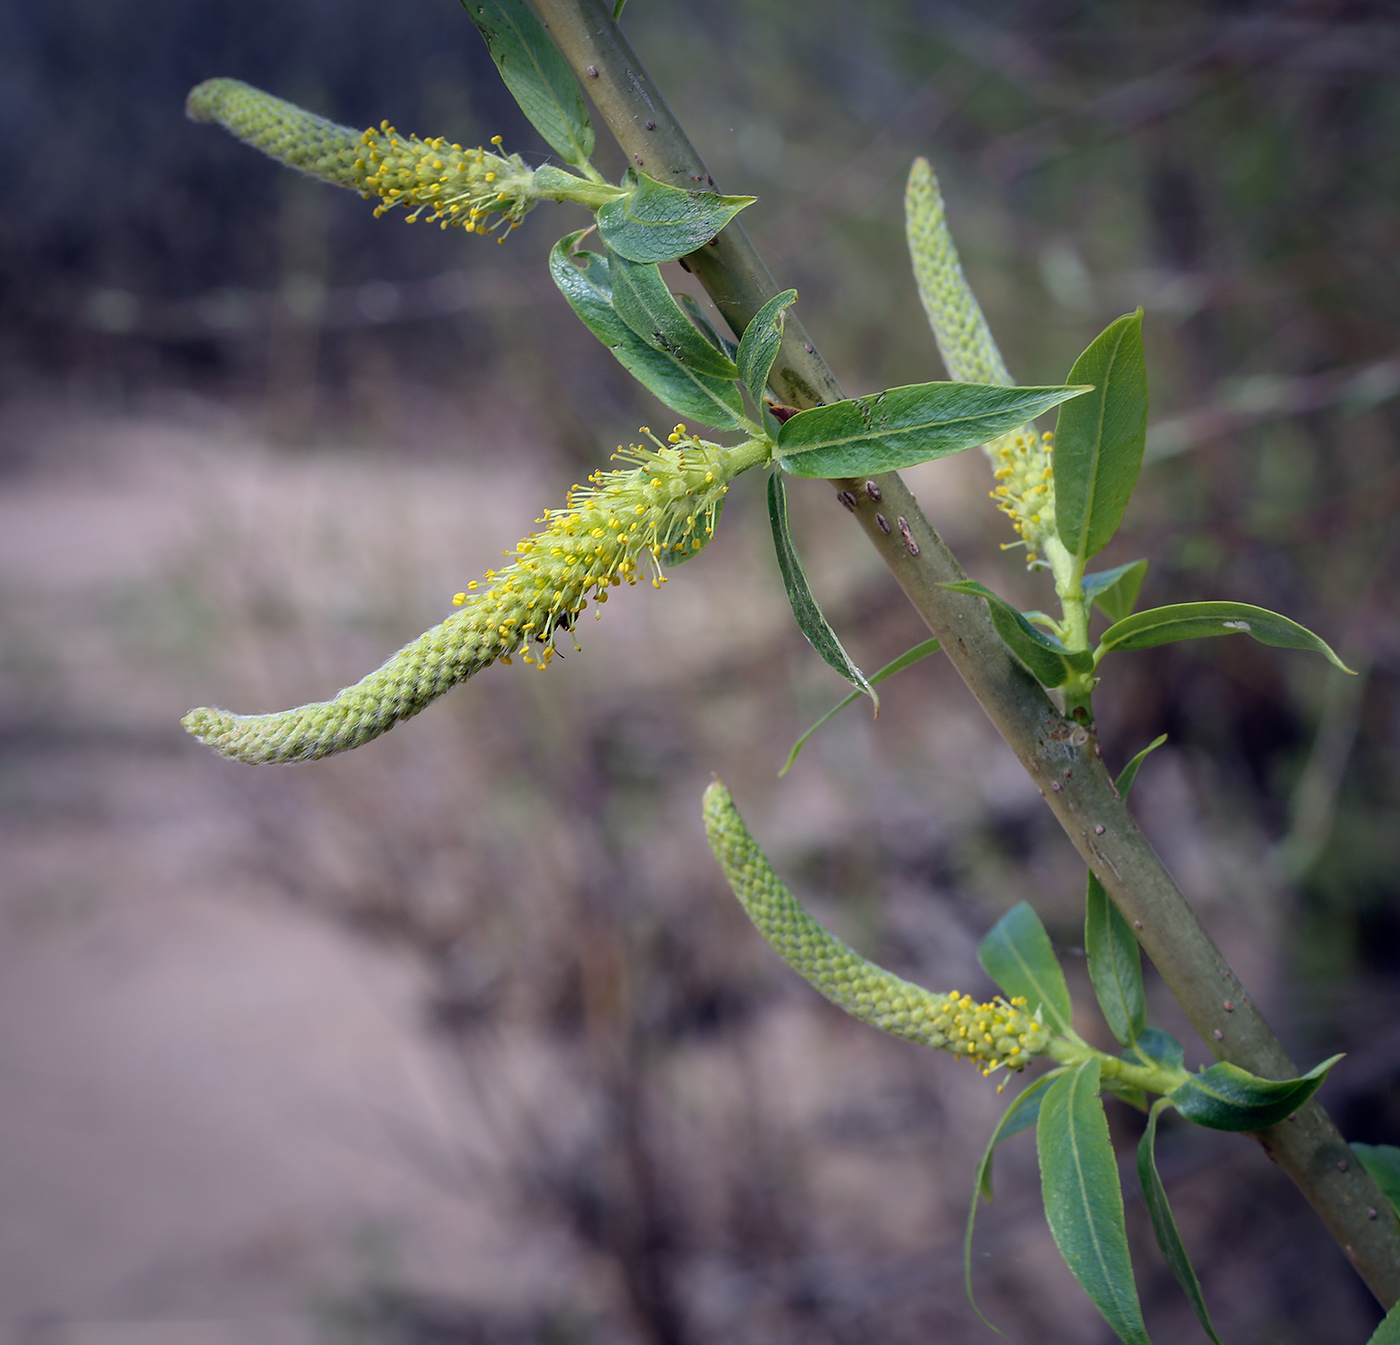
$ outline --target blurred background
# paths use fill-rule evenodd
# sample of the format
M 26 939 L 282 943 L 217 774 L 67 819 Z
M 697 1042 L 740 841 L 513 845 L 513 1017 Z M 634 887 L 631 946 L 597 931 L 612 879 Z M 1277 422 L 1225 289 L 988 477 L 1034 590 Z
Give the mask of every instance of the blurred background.
M 1082 970 L 1082 870 L 1037 796 L 948 667 L 930 659 L 889 682 L 881 719 L 848 709 L 777 779 L 791 740 L 845 692 L 786 615 L 757 478 L 736 486 L 718 540 L 665 587 L 624 592 L 547 673 L 499 667 L 347 758 L 280 770 L 223 763 L 181 735 L 178 717 L 196 703 L 256 712 L 326 697 L 412 637 L 640 424 L 671 422 L 576 323 L 546 277 L 546 247 L 583 217 L 542 206 L 504 246 L 383 218 L 356 196 L 304 180 L 181 114 L 191 84 L 234 75 L 356 127 L 377 123 L 544 156 L 452 0 L 10 1 L 0 19 L 0 1169 L 0 1326 L 14 1345 L 525 1345 L 864 1345 L 991 1340 L 962 1297 L 960 1246 L 974 1160 L 1005 1098 L 972 1070 L 847 1021 L 781 966 L 751 930 L 704 847 L 698 799 L 717 771 L 801 898 L 859 948 L 928 986 L 986 992 L 975 943 L 1013 902 L 1034 899 L 1069 966 L 1086 1036 L 1107 1046 Z M 1225 639 L 1118 657 L 1100 694 L 1102 743 L 1113 766 L 1165 732 L 1134 793 L 1142 823 L 1297 1060 L 1348 1052 L 1322 1094 L 1349 1139 L 1400 1143 L 1400 628 L 1396 624 L 1400 251 L 1400 9 L 1383 2 L 969 0 L 631 0 L 624 24 L 724 189 L 760 197 L 743 219 L 850 393 L 943 376 L 904 258 L 900 197 L 914 155 L 933 160 L 973 284 L 1021 382 L 1055 382 L 1103 324 L 1145 307 L 1153 422 L 1140 492 L 1103 564 L 1150 557 L 1147 603 L 1220 596 L 1282 610 L 1322 633 L 1360 674 L 1348 680 L 1307 656 Z M 1379 1313 L 1289 1182 L 1241 1139 L 1165 1126 L 1162 1171 L 1224 1336 L 1233 1342 L 1362 1341 Z M 1038 1204 L 1032 1143 L 1008 1143 L 973 1248 L 981 1304 L 1015 1339 L 1096 1344 L 1111 1339 L 1055 1256 Z M 858 662 L 874 669 L 926 634 L 825 486 L 795 483 L 791 510 L 818 594 Z M 909 474 L 970 573 L 1031 607 L 1049 601 L 989 503 L 985 461 L 971 453 Z M 1127 1212 L 1149 1324 L 1163 1341 L 1200 1338 L 1158 1254 L 1132 1178 Z M 1153 982 L 1157 1020 L 1205 1054 Z M 1142 1119 L 1113 1106 L 1115 1137 L 1129 1154 Z

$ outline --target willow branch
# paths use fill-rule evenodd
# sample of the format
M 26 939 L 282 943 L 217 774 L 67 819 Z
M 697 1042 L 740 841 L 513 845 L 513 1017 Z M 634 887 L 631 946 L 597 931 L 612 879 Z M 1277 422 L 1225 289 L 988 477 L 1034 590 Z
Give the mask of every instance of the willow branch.
M 1137 933 L 1140 943 L 1214 1055 L 1264 1077 L 1288 1079 L 1299 1072 L 1120 799 L 1092 735 L 1062 715 L 993 629 L 985 602 L 941 587 L 966 576 L 897 473 L 885 473 L 867 481 L 833 483 L 856 496 L 856 519 L 977 700 L 1039 788 L 1067 835 Z M 539 13 L 631 162 L 651 176 L 684 187 L 709 186 L 709 172 L 601 0 L 534 0 Z M 1400 1298 L 1400 1222 L 1315 1099 L 1286 1121 L 1256 1136 L 1265 1150 L 1293 1179 L 1382 1305 L 1388 1308 Z M 714 242 L 685 259 L 737 335 L 778 287 L 741 226 L 732 223 Z M 790 315 L 769 385 L 782 402 L 802 408 L 842 398 L 836 379 L 799 323 Z

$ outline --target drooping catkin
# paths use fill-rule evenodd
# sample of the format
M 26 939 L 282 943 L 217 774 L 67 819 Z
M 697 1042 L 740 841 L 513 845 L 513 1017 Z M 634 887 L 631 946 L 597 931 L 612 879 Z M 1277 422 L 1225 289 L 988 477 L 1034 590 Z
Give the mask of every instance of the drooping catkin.
M 404 137 L 386 122 L 362 132 L 333 122 L 235 79 L 219 78 L 203 82 L 189 93 L 185 110 L 193 121 L 218 123 L 236 137 L 282 163 L 318 179 L 381 199 L 376 215 L 398 205 L 407 208 L 410 222 L 429 209 L 427 219 L 485 234 L 502 224 L 512 230 L 540 198 L 534 187 L 534 174 L 520 157 L 413 136 Z
M 503 570 L 491 572 L 453 600 L 463 609 L 403 648 L 376 671 L 330 700 L 274 714 L 245 716 L 210 708 L 193 709 L 182 722 L 188 732 L 226 757 L 250 763 L 280 763 L 311 760 L 362 745 L 415 714 L 460 681 L 515 654 L 543 669 L 553 659 L 555 632 L 571 629 L 591 597 L 602 605 L 611 586 L 637 583 L 644 561 L 654 568 L 653 586 L 666 582 L 660 566 L 699 551 L 712 535 L 718 509 L 733 476 L 762 459 L 763 447 L 752 443 L 726 449 L 687 434 L 679 425 L 664 446 L 620 448 L 617 457 L 634 465 L 630 470 L 600 471 L 570 491 L 564 510 L 545 511 L 542 530 L 520 541 Z
M 941 995 L 904 980 L 862 957 L 815 921 L 777 877 L 735 808 L 730 792 L 717 779 L 705 790 L 704 816 L 708 840 L 731 886 L 757 928 L 782 959 L 827 998 L 858 1019 L 897 1037 L 974 1060 L 986 1075 L 1001 1067 L 1018 1070 L 1048 1047 L 1052 1035 L 1027 1011 L 1024 999 L 981 1004 L 956 991 Z

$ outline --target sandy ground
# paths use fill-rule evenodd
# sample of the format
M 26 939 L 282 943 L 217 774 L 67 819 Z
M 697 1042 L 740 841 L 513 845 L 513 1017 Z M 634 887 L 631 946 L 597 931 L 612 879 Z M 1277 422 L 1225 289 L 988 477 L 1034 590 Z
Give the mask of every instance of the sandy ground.
M 0 1330 L 12 1345 L 287 1345 L 353 1332 L 352 1307 L 378 1286 L 520 1319 L 559 1301 L 586 1319 L 615 1295 L 615 1280 L 518 1198 L 460 1178 L 467 1151 L 496 1171 L 520 1116 L 571 1126 L 570 1055 L 506 1033 L 483 1057 L 514 1100 L 504 1125 L 426 1017 L 436 985 L 419 950 L 367 934 L 391 916 L 449 945 L 466 913 L 490 932 L 457 960 L 467 988 L 499 983 L 514 948 L 588 945 L 590 919 L 558 897 L 614 864 L 564 813 L 588 814 L 586 752 L 607 752 L 640 821 L 601 818 L 636 892 L 687 939 L 693 892 L 720 963 L 780 984 L 738 911 L 722 905 L 694 806 L 713 768 L 745 799 L 779 866 L 845 846 L 856 905 L 836 915 L 852 938 L 874 921 L 927 984 L 976 987 L 975 942 L 999 912 L 1025 894 L 1071 913 L 1083 880 L 1062 842 L 1041 827 L 1035 793 L 945 672 L 928 667 L 941 695 L 932 705 L 890 683 L 879 751 L 867 717 L 849 714 L 824 734 L 780 789 L 772 776 L 793 733 L 834 700 L 832 679 L 791 631 L 760 526 L 692 562 L 660 596 L 624 594 L 542 693 L 522 669 L 461 695 L 343 763 L 262 773 L 215 760 L 182 735 L 177 718 L 198 702 L 258 710 L 326 695 L 442 615 L 445 597 L 488 566 L 562 484 L 525 454 L 507 471 L 343 450 L 273 452 L 234 417 L 179 405 L 145 417 L 12 416 L 0 429 L 24 450 L 0 481 Z M 715 1172 L 754 1144 L 754 1116 L 801 1150 L 815 1246 L 871 1248 L 851 1295 L 930 1293 L 953 1341 L 972 1328 L 960 1302 L 958 1249 L 967 1175 L 998 1102 L 975 1073 L 876 1038 L 787 982 L 735 1060 L 703 1045 L 676 1050 L 664 1068 L 677 1161 Z M 1219 847 L 1169 751 L 1137 787 L 1144 819 L 1258 1000 L 1274 997 L 1277 905 L 1260 885 L 1249 846 Z M 986 1293 L 1069 1343 L 1099 1339 L 1084 1300 L 1056 1260 L 1035 1207 L 1030 1148 L 1001 1164 L 1025 1189 L 985 1215 Z M 838 533 L 828 556 L 813 548 L 814 582 L 849 626 L 884 580 L 857 540 Z M 706 1338 L 735 1339 L 769 1273 L 704 1262 L 697 1299 L 714 1313 Z M 937 507 L 953 535 L 985 489 L 972 462 L 937 479 Z M 1208 1160 L 1198 1219 L 1210 1226 L 1231 1189 Z M 507 1027 L 557 1012 L 531 1000 L 528 981 L 505 998 Z M 999 858 L 989 816 L 1030 848 L 1034 873 Z M 1278 1184 L 1256 1153 L 1232 1150 L 1236 1180 Z M 809 532 L 840 512 L 797 496 L 795 518 Z M 757 665 L 778 689 L 767 702 L 743 682 Z M 858 858 L 882 847 L 890 857 L 873 880 Z M 677 710 L 677 668 L 701 690 Z M 714 609 L 742 575 L 744 600 Z M 662 846 L 627 838 L 665 827 Z M 458 1324 L 454 1340 L 496 1339 Z M 529 766 L 559 758 L 557 779 Z
M 76 1345 L 292 1345 L 307 1338 L 345 1292 L 377 1276 L 400 1276 L 449 1296 L 509 1295 L 510 1267 L 482 1254 L 480 1221 L 415 1162 L 405 1136 L 440 1145 L 471 1130 L 452 1066 L 423 1031 L 424 975 L 420 961 L 297 907 L 226 860 L 241 844 L 218 767 L 179 733 L 189 662 L 177 656 L 184 634 L 146 628 L 181 571 L 240 523 L 238 509 L 301 508 L 313 486 L 305 463 L 279 473 L 264 455 L 212 428 L 86 422 L 37 430 L 54 456 L 0 487 L 0 557 L 5 719 L 0 802 L 0 1321 L 10 1340 Z M 406 499 L 429 514 L 443 493 L 399 474 L 344 485 L 351 508 L 391 510 Z

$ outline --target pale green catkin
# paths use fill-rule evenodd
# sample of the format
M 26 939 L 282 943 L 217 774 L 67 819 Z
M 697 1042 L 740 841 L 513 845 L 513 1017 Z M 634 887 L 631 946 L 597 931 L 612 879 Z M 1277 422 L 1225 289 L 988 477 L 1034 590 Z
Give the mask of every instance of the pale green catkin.
M 905 201 L 907 240 L 919 295 L 949 376 L 953 381 L 1005 385 L 1013 383 L 980 307 L 967 282 L 947 222 L 944 205 L 936 176 L 927 160 L 916 157 L 908 179 Z
M 243 716 L 212 708 L 193 709 L 181 722 L 188 732 L 224 756 L 250 763 L 281 763 L 310 760 L 360 746 L 417 713 L 448 689 L 497 661 L 509 662 L 514 653 L 542 669 L 553 659 L 555 632 L 571 629 L 591 597 L 602 605 L 610 587 L 639 581 L 639 563 L 648 559 L 654 568 L 653 587 L 665 582 L 660 565 L 700 551 L 713 532 L 717 511 L 733 477 L 762 460 L 767 449 L 758 442 L 727 449 L 699 439 L 678 425 L 665 446 L 621 448 L 616 456 L 635 465 L 631 470 L 596 472 L 585 487 L 573 487 L 563 510 L 544 512 L 543 530 L 520 541 L 504 570 L 491 572 L 453 600 L 463 609 L 406 646 L 370 675 L 327 701 L 267 715 Z
M 534 187 L 534 174 L 520 158 L 414 136 L 404 137 L 386 122 L 362 132 L 335 123 L 235 79 L 219 78 L 203 82 L 189 93 L 185 110 L 192 121 L 217 123 L 245 143 L 279 161 L 317 179 L 380 198 L 377 215 L 394 206 L 408 207 L 410 223 L 429 208 L 428 221 L 462 225 L 467 231 L 486 234 L 502 223 L 512 230 L 540 198 Z
M 1013 383 L 980 306 L 967 281 L 949 227 L 938 181 L 928 161 L 918 157 L 910 170 L 905 199 L 907 239 L 918 291 L 948 374 L 953 381 L 1009 385 Z M 998 483 L 990 495 L 1021 536 L 1031 559 L 1057 536 L 1051 455 L 1052 435 L 1038 435 L 1030 425 L 1002 436 L 985 446 Z
M 986 1075 L 1001 1067 L 1018 1070 L 1048 1047 L 1052 1036 L 1037 1019 L 1025 1012 L 1025 999 L 980 1004 L 957 991 L 941 995 L 906 981 L 863 958 L 817 923 L 801 906 L 776 875 L 735 808 L 730 792 L 717 780 L 706 789 L 703 814 L 709 842 L 733 890 L 758 929 L 782 959 L 828 999 L 858 1019 L 900 1038 L 974 1060 Z

